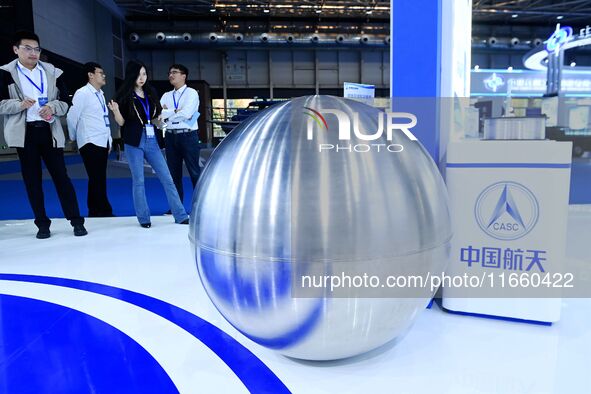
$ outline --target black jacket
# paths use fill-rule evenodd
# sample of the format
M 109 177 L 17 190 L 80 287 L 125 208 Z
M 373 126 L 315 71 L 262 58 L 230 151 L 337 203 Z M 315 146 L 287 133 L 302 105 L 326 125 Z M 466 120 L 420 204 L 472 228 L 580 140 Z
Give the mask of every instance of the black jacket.
M 141 103 L 134 94 L 129 99 L 120 104 L 120 111 L 125 121 L 124 125 L 121 128 L 121 132 L 124 143 L 136 147 L 138 147 L 140 143 L 141 137 L 145 132 L 144 126 L 147 122 L 144 109 Z M 150 108 L 152 123 L 160 115 L 162 108 L 155 94 L 144 92 L 150 103 Z M 162 131 L 154 127 L 155 132 L 158 144 L 160 148 L 164 148 L 164 140 Z

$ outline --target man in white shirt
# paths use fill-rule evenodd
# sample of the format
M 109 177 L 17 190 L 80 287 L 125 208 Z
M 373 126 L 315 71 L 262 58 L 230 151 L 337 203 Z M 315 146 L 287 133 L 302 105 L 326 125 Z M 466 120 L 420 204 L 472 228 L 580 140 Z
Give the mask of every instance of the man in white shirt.
M 169 81 L 175 89 L 166 93 L 161 97 L 162 113 L 161 117 L 166 125 L 165 143 L 167 163 L 181 201 L 183 201 L 183 187 L 182 183 L 183 159 L 187 168 L 194 189 L 200 174 L 199 159 L 200 147 L 199 142 L 197 121 L 200 115 L 198 111 L 199 105 L 199 96 L 196 90 L 187 86 L 186 81 L 188 77 L 188 70 L 183 64 L 175 64 L 169 67 Z
M 77 141 L 78 148 L 83 160 L 88 176 L 88 191 L 87 200 L 89 217 L 113 217 L 112 208 L 108 200 L 106 186 L 106 172 L 108 157 L 111 148 L 112 142 L 108 110 L 102 88 L 106 83 L 106 76 L 101 66 L 93 62 L 84 64 L 84 70 L 88 78 L 88 84 L 77 90 L 73 98 L 73 104 L 67 115 L 68 130 L 70 139 Z
M 39 240 L 49 238 L 51 221 L 46 214 L 42 182 L 42 159 L 52 177 L 65 217 L 71 222 L 75 236 L 85 236 L 87 232 L 83 224 L 85 219 L 80 216 L 75 190 L 66 170 L 63 151 L 65 139 L 59 118 L 66 115 L 69 100 L 61 76 L 63 72 L 49 63 L 39 61 L 41 50 L 38 36 L 32 32 L 20 31 L 14 34 L 13 49 L 18 58 L 11 62 L 0 67 L 0 115 L 4 115 L 4 137 L 9 147 L 16 147 L 29 202 L 35 217 L 35 224 L 39 230 L 36 236 Z

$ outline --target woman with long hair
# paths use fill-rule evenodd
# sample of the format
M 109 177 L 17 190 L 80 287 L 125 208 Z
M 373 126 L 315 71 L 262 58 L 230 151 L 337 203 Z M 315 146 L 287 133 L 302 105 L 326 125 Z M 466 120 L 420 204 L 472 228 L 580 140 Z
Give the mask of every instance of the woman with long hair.
M 126 64 L 125 79 L 123 84 L 116 94 L 115 99 L 110 101 L 108 105 L 121 129 L 125 152 L 132 175 L 133 189 L 133 198 L 136 215 L 141 226 L 145 228 L 151 228 L 150 213 L 145 193 L 144 178 L 144 158 L 151 165 L 163 187 L 170 207 L 176 223 L 185 224 L 189 222 L 187 213 L 181 202 L 177 191 L 160 148 L 164 146 L 164 140 L 160 131 L 156 129 L 154 123 L 160 124 L 158 118 L 162 110 L 156 91 L 147 83 L 147 69 L 141 62 L 131 61 Z

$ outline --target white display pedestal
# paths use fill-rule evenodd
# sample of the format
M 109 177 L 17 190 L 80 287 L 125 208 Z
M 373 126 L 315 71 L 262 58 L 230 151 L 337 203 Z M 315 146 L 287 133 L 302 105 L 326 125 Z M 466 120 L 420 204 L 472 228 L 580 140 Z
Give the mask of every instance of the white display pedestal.
M 491 141 L 468 140 L 448 144 L 446 182 L 448 187 L 454 235 L 451 245 L 451 259 L 447 275 L 488 275 L 532 273 L 559 272 L 564 263 L 572 146 L 570 142 L 540 141 Z M 442 306 L 451 311 L 549 323 L 558 321 L 560 317 L 561 300 L 557 298 L 502 298 L 503 290 L 497 282 L 493 290 L 499 298 L 454 297 L 459 293 L 443 288 Z

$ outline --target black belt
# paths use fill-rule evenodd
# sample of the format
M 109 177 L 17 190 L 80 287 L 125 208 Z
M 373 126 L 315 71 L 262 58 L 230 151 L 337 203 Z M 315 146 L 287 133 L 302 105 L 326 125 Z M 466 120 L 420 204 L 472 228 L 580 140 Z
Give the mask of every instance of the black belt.
M 174 134 L 189 133 L 189 132 L 198 131 L 196 130 L 188 129 L 184 128 L 186 129 L 167 129 L 167 132 Z
M 28 127 L 39 128 L 45 127 L 49 127 L 49 123 L 48 123 L 44 121 L 35 121 L 31 122 L 26 122 L 26 126 Z

